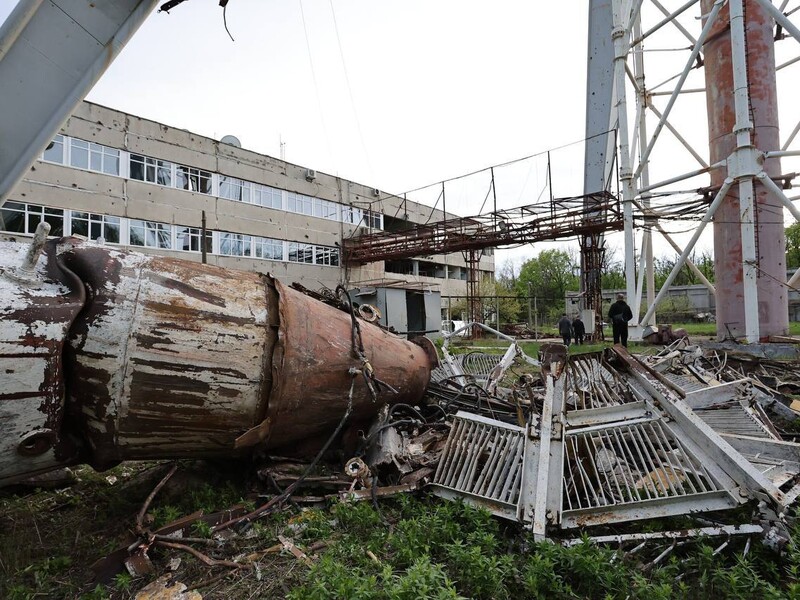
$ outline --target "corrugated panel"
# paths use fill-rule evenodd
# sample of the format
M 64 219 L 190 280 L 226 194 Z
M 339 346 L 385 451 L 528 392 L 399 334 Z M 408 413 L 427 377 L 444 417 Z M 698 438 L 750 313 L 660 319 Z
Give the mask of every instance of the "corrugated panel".
M 705 408 L 695 408 L 694 411 L 711 427 L 717 432 L 773 439 L 774 437 L 754 415 L 743 407 L 738 401 L 732 400 L 729 404 L 722 406 L 717 406 Z
M 686 376 L 667 372 L 662 374 L 671 382 L 679 387 L 684 393 L 688 393 L 704 389 L 708 387 L 708 385 L 691 376 Z

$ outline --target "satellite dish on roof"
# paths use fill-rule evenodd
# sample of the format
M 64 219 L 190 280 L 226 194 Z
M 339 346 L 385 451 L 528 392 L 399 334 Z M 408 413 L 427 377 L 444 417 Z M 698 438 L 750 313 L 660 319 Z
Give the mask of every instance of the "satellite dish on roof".
M 240 140 L 236 137 L 232 135 L 226 135 L 221 138 L 220 142 L 234 146 L 238 148 L 242 148 Z

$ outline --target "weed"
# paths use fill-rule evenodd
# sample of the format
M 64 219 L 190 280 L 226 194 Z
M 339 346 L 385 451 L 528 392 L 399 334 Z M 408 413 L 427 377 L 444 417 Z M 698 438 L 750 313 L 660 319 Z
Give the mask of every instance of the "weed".
M 11 587 L 7 590 L 7 600 L 33 600 L 37 594 L 35 590 L 27 586 L 20 584 L 18 584 Z
M 334 522 L 330 515 L 325 514 L 322 510 L 316 509 L 304 509 L 297 515 L 289 520 L 289 527 L 293 533 L 302 540 L 315 541 L 325 539 L 330 536 L 333 530 Z
M 153 523 L 152 528 L 157 529 L 178 519 L 184 514 L 178 507 L 171 505 L 165 505 L 163 506 L 156 507 L 151 510 L 151 514 L 153 518 Z
M 207 538 L 211 538 L 213 531 L 211 525 L 201 520 L 197 520 L 192 525 L 192 530 L 194 534 L 198 537 Z
M 117 590 L 122 591 L 126 591 L 130 590 L 133 579 L 131 575 L 127 572 L 123 572 L 116 575 L 114 579 L 114 586 Z
M 431 564 L 429 557 L 423 557 L 415 561 L 404 574 L 391 577 L 391 585 L 386 585 L 385 577 L 384 582 L 386 593 L 385 597 L 391 600 L 456 600 L 462 597 L 457 593 L 454 584 L 450 580 L 440 565 Z
M 460 592 L 467 593 L 470 597 L 487 598 L 508 598 L 508 592 L 505 587 L 505 582 L 513 572 L 514 566 L 512 557 L 508 555 L 497 555 L 485 553 L 479 545 L 469 545 L 459 540 L 445 547 L 446 563 L 453 578 L 458 582 Z
M 350 503 L 338 503 L 333 506 L 332 511 L 340 528 L 349 533 L 367 535 L 376 527 L 381 526 L 381 518 L 377 511 L 369 504 L 364 502 Z
M 99 584 L 90 591 L 79 596 L 80 600 L 107 600 L 110 596 L 108 592 L 104 586 Z

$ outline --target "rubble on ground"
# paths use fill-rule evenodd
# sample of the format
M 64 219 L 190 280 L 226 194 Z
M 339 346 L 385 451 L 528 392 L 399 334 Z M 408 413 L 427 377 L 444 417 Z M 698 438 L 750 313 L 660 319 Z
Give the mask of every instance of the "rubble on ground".
M 543 344 L 538 358 L 529 357 L 513 339 L 503 356 L 475 352 L 452 354 L 446 337 L 424 401 L 418 405 L 397 404 L 383 407 L 367 429 L 357 431 L 357 438 L 353 455 L 326 471 L 293 459 L 272 458 L 257 471 L 262 489 L 255 509 L 238 506 L 216 514 L 188 516 L 152 532 L 148 529 L 143 506 L 131 544 L 97 563 L 97 574 L 108 576 L 124 566 L 131 572 L 148 568 L 147 551 L 152 546 L 192 553 L 208 564 L 250 569 L 247 556 L 229 561 L 215 559 L 211 551 L 192 548 L 186 533 L 189 524 L 201 518 L 223 544 L 225 537 L 246 535 L 251 523 L 275 510 L 336 500 L 377 502 L 381 498 L 426 489 L 438 496 L 479 506 L 532 532 L 535 537 L 570 545 L 584 539 L 616 544 L 733 535 L 756 537 L 780 550 L 789 538 L 792 508 L 800 495 L 800 445 L 794 441 L 798 415 L 790 406 L 800 383 L 794 369 L 779 361 L 751 361 L 694 345 L 684 336 L 653 355 L 634 356 L 618 345 L 600 352 L 569 355 L 562 344 Z M 288 538 L 275 545 L 276 551 L 288 551 L 305 563 L 316 557 L 294 546 Z

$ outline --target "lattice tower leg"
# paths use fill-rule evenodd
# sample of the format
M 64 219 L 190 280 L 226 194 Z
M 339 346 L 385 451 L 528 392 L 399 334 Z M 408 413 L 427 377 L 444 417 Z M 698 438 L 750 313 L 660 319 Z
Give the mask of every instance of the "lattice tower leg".
M 593 340 L 604 340 L 604 334 L 602 324 L 602 272 L 605 256 L 605 245 L 603 233 L 593 233 L 581 236 L 581 288 L 584 294 L 583 299 L 585 308 L 595 310 L 595 318 Z
M 464 253 L 464 257 L 467 267 L 467 308 L 470 322 L 482 322 L 482 309 L 479 282 L 479 271 L 478 267 L 481 250 L 470 250 Z M 477 339 L 482 336 L 482 330 L 473 325 L 472 337 Z

